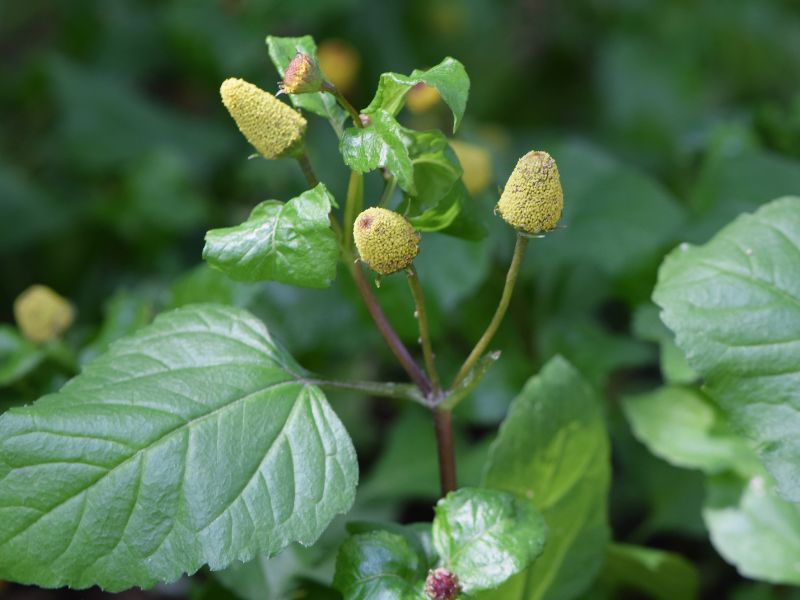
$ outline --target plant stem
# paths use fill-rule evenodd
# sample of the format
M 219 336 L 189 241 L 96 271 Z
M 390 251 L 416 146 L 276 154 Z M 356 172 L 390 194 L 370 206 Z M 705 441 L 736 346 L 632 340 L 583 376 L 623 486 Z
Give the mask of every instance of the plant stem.
M 452 415 L 451 411 L 439 408 L 434 408 L 433 412 L 434 424 L 437 441 L 438 458 L 440 471 L 441 494 L 444 496 L 448 493 L 456 489 L 457 485 L 456 480 L 456 472 L 453 437 L 452 430 Z
M 367 395 L 399 399 L 404 400 L 409 400 L 427 406 L 427 400 L 422 396 L 417 387 L 411 384 L 406 384 L 387 382 L 359 381 L 344 381 L 311 378 L 304 382 L 326 388 L 349 390 L 363 393 Z
M 430 396 L 432 388 L 430 382 L 425 374 L 416 363 L 386 317 L 377 300 L 359 264 L 352 261 L 350 256 L 350 271 L 363 300 L 379 331 L 400 363 L 414 383 L 426 399 Z M 348 260 L 347 254 L 344 260 Z
M 415 304 L 415 315 L 419 323 L 420 341 L 422 347 L 426 370 L 432 386 L 433 400 L 437 400 L 441 390 L 440 378 L 435 363 L 435 359 L 430 338 L 429 329 L 423 291 L 418 278 L 416 270 L 413 263 L 406 271 L 409 284 Z
M 353 239 L 353 225 L 357 216 L 363 209 L 364 183 L 362 174 L 353 170 L 350 175 L 348 186 L 347 195 L 344 213 L 344 243 L 346 248 L 351 248 Z
M 396 188 L 397 181 L 395 176 L 391 176 L 387 181 L 378 204 L 379 207 L 385 207 L 391 199 L 391 198 Z
M 356 127 L 363 129 L 364 125 L 361 120 L 359 113 L 337 88 L 329 82 L 324 82 L 323 85 L 322 90 L 332 94 L 338 102 L 350 115 Z
M 303 153 L 298 155 L 296 158 L 299 164 L 308 183 L 312 187 L 316 187 L 319 183 L 319 182 L 314 173 L 307 155 L 304 151 Z
M 450 389 L 458 387 L 485 351 L 500 325 L 502 321 L 509 304 L 528 242 L 528 238 L 523 236 L 518 233 L 514 252 L 500 300 L 494 315 L 487 328 L 458 372 Z

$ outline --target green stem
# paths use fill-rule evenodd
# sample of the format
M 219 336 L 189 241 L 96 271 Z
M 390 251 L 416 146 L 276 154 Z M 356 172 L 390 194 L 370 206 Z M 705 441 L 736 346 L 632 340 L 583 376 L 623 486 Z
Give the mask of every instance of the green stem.
M 426 400 L 414 385 L 388 382 L 356 381 L 344 381 L 320 379 L 310 379 L 305 382 L 325 388 L 346 390 L 359 392 L 367 395 L 413 401 L 427 407 Z
M 385 207 L 391 199 L 393 195 L 396 188 L 397 182 L 396 177 L 392 176 L 387 180 L 383 191 L 380 200 L 379 198 L 378 206 Z
M 452 430 L 452 415 L 451 411 L 436 407 L 433 411 L 434 425 L 436 434 L 438 457 L 440 472 L 441 495 L 444 496 L 456 489 L 457 485 L 453 435 Z
M 487 328 L 458 372 L 452 385 L 451 389 L 459 386 L 470 371 L 486 350 L 502 321 L 509 304 L 528 242 L 528 238 L 518 233 L 513 256 L 506 278 L 505 285 L 496 311 Z
M 432 348 L 423 291 L 413 263 L 406 271 L 410 289 L 415 303 L 415 315 L 417 318 L 419 326 L 420 337 L 427 374 L 431 382 L 434 401 L 437 400 L 441 390 L 440 378 L 435 363 L 435 357 Z
M 372 290 L 359 264 L 353 261 L 353 256 L 346 251 L 343 254 L 343 259 L 348 262 L 352 277 L 361 296 L 376 326 L 395 356 L 425 398 L 430 396 L 432 387 L 425 373 L 416 363 L 388 320 Z
M 303 153 L 298 155 L 296 158 L 309 185 L 312 187 L 316 187 L 319 183 L 319 182 L 314 173 L 311 165 L 307 155 L 304 151 Z
M 322 90 L 333 95 L 341 106 L 349 113 L 356 127 L 363 129 L 364 125 L 361 120 L 359 112 L 354 107 L 334 85 L 328 82 L 324 82 L 323 85 Z
M 344 215 L 344 243 L 346 248 L 351 248 L 353 240 L 353 225 L 358 214 L 363 210 L 364 200 L 364 188 L 363 175 L 355 171 L 351 171 L 348 187 Z

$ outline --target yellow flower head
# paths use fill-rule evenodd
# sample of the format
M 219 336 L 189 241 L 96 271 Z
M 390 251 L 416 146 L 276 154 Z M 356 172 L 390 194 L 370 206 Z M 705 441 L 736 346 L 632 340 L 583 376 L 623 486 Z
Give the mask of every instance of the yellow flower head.
M 291 154 L 299 147 L 307 126 L 306 120 L 295 110 L 279 100 L 273 95 L 242 79 L 230 78 L 223 82 L 220 91 L 223 103 L 235 121 L 240 131 L 264 158 L 272 159 Z
M 283 81 L 279 83 L 280 91 L 284 93 L 297 94 L 318 92 L 322 89 L 323 79 L 319 66 L 311 56 L 302 52 L 298 52 L 288 65 L 284 73 Z
M 488 188 L 492 180 L 492 171 L 491 156 L 485 149 L 477 145 L 453 139 L 449 141 L 450 145 L 454 151 L 460 162 L 463 169 L 463 180 L 466 187 L 470 194 L 474 196 L 479 194 Z
M 419 251 L 419 235 L 412 226 L 402 215 L 384 208 L 372 207 L 359 214 L 354 223 L 354 238 L 361 260 L 380 275 L 388 275 L 409 267 Z
M 15 319 L 20 330 L 26 338 L 36 343 L 43 343 L 58 337 L 71 326 L 74 320 L 75 312 L 70 302 L 46 286 L 40 285 L 35 285 L 28 288 L 17 297 L 13 306 Z
M 520 158 L 507 183 L 495 209 L 506 222 L 521 231 L 532 234 L 548 231 L 555 228 L 563 210 L 563 193 L 556 161 L 545 151 L 532 151 Z

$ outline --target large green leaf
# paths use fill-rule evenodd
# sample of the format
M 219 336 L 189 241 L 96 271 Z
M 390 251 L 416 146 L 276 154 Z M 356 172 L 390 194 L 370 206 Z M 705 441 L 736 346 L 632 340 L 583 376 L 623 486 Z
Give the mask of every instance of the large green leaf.
M 531 567 L 496 590 L 480 596 L 481 600 L 533 600 L 542 598 L 549 600 L 574 598 L 589 586 L 603 562 L 609 537 L 606 508 L 610 479 L 609 442 L 599 403 L 591 389 L 576 370 L 563 359 L 556 357 L 545 366 L 539 375 L 531 379 L 513 403 L 491 450 L 484 482 L 486 486 L 509 491 L 532 502 L 542 512 L 549 529 L 548 541 L 543 553 Z
M 784 500 L 775 493 L 771 478 L 764 475 L 757 475 L 748 480 L 733 475 L 709 477 L 706 503 L 702 513 L 714 547 L 725 559 L 736 566 L 741 574 L 748 577 L 779 583 L 800 585 L 800 507 Z
M 632 325 L 635 336 L 641 339 L 658 343 L 660 350 L 660 355 L 659 359 L 662 376 L 667 383 L 674 384 L 687 384 L 694 383 L 698 377 L 697 373 L 689 366 L 684 355 L 675 343 L 673 334 L 660 319 L 658 307 L 649 302 L 639 306 L 634 313 Z
M 709 473 L 717 473 L 727 470 L 735 470 L 746 477 L 758 470 L 758 464 L 745 440 L 730 431 L 724 418 L 702 393 L 691 388 L 673 387 L 663 387 L 653 392 L 626 398 L 623 404 L 624 411 L 637 438 L 659 457 L 677 466 L 700 469 Z
M 701 248 L 683 245 L 671 253 L 662 265 L 653 299 L 663 308 L 662 319 L 676 334 L 676 342 L 686 355 L 689 364 L 705 378 L 708 391 L 720 404 L 734 426 L 756 442 L 759 455 L 778 482 L 780 493 L 789 500 L 800 502 L 800 387 L 800 279 L 796 277 L 800 256 L 800 198 L 789 197 L 774 201 L 753 214 L 740 217 Z
M 351 536 L 342 546 L 337 557 L 334 587 L 341 592 L 345 600 L 424 600 L 426 597 L 423 592 L 426 569 L 426 558 L 412 547 L 404 536 L 387 531 L 377 530 Z
M 470 80 L 462 64 L 451 57 L 447 57 L 439 64 L 427 70 L 414 70 L 409 76 L 388 72 L 381 75 L 376 93 L 373 99 L 363 112 L 369 116 L 383 109 L 393 116 L 400 111 L 404 103 L 405 96 L 412 87 L 421 83 L 434 87 L 440 94 L 445 103 L 452 109 L 454 119 L 453 132 L 457 130 L 465 111 L 469 92 Z
M 334 199 L 322 183 L 285 203 L 272 200 L 262 202 L 254 208 L 247 221 L 237 226 L 207 231 L 203 257 L 211 265 L 220 269 L 234 279 L 249 282 L 269 280 L 305 287 L 321 288 L 329 286 L 335 276 L 338 259 L 338 243 L 329 223 L 329 215 Z
M 312 37 L 307 35 L 300 37 L 288 37 L 268 36 L 266 40 L 269 56 L 282 78 L 285 70 L 298 51 L 308 54 L 317 60 L 317 47 Z M 321 93 L 295 94 L 289 94 L 290 100 L 295 107 L 305 109 L 329 120 L 337 135 L 341 137 L 347 114 L 339 105 L 334 96 L 328 93 Z
M 643 592 L 655 600 L 692 600 L 698 596 L 699 574 L 696 568 L 680 555 L 656 549 L 625 544 L 609 544 L 603 569 L 595 587 L 604 588 L 608 594 L 608 598 L 625 597 L 619 591 L 632 589 Z
M 532 505 L 530 501 L 517 499 L 511 494 L 494 490 L 474 488 L 464 488 L 449 494 L 437 504 L 432 533 L 434 546 L 441 557 L 444 567 L 456 574 L 465 593 L 494 588 L 524 569 L 542 552 L 547 534 L 547 527 L 541 515 Z
M 345 164 L 356 171 L 363 173 L 380 168 L 386 168 L 395 176 L 400 187 L 412 194 L 416 194 L 413 165 L 409 153 L 411 131 L 401 126 L 389 112 L 378 110 L 370 116 L 370 124 L 363 128 L 352 127 L 345 130 L 340 142 L 340 148 Z
M 173 580 L 206 564 L 219 570 L 235 560 L 246 561 L 259 554 L 273 554 L 292 542 L 313 543 L 335 515 L 349 509 L 354 497 L 358 468 L 350 439 L 319 389 L 307 383 L 299 366 L 274 342 L 262 324 L 243 310 L 214 305 L 196 305 L 164 314 L 134 336 L 118 342 L 57 393 L 0 416 L 0 578 L 52 587 L 84 588 L 95 584 L 112 591 Z

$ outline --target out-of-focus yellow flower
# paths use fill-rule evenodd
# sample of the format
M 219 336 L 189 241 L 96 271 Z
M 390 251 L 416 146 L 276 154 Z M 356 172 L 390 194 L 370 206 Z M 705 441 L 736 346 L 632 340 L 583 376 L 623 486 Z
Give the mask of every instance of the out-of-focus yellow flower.
M 19 328 L 25 337 L 31 341 L 37 343 L 47 342 L 58 337 L 72 325 L 75 315 L 75 310 L 71 303 L 48 287 L 41 285 L 33 285 L 20 294 L 16 299 L 13 307 L 15 319 Z
M 359 73 L 361 62 L 360 56 L 354 47 L 344 41 L 336 39 L 329 39 L 320 43 L 317 52 L 319 66 L 325 78 L 343 93 L 351 91 Z
M 271 94 L 244 80 L 235 78 L 229 78 L 223 82 L 220 91 L 223 103 L 235 121 L 239 129 L 246 138 L 264 158 L 273 159 L 290 154 L 299 147 L 307 126 L 307 122 L 300 113 L 281 101 Z
M 456 154 L 463 169 L 463 181 L 470 194 L 476 195 L 487 189 L 491 182 L 492 178 L 492 166 L 490 154 L 483 148 L 477 145 L 457 140 L 449 140 L 450 145 Z
M 413 86 L 408 92 L 406 96 L 406 105 L 412 113 L 418 114 L 428 111 L 439 103 L 441 99 L 439 92 L 434 88 L 423 83 L 420 83 Z
M 563 193 L 556 161 L 545 151 L 532 151 L 520 158 L 505 187 L 496 208 L 501 217 L 508 223 L 517 229 L 526 233 L 535 234 L 551 230 L 555 228 L 563 209 Z

